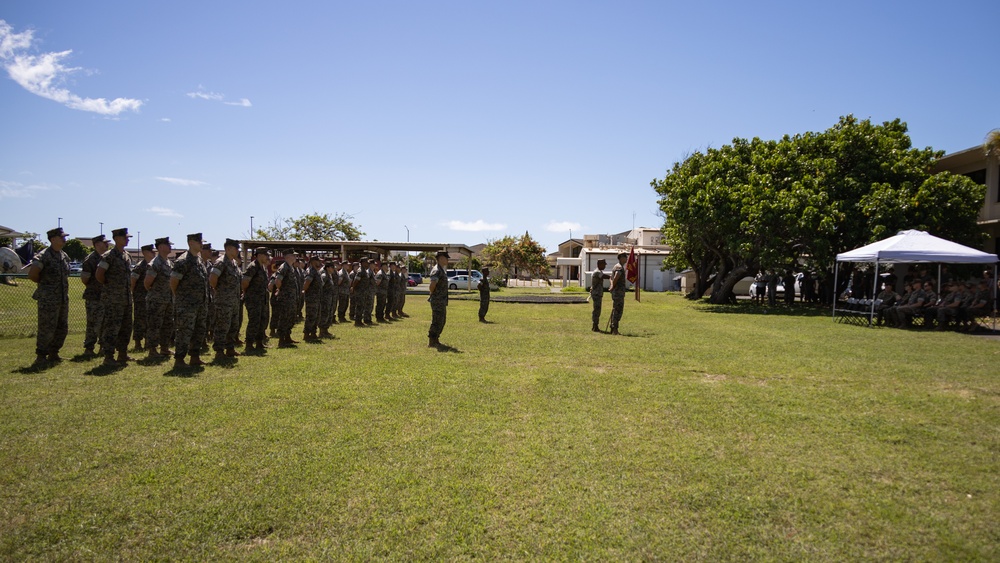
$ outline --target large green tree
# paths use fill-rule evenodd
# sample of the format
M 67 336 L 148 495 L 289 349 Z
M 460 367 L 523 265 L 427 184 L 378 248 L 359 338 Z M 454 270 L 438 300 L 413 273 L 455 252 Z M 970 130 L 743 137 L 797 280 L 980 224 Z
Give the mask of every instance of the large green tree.
M 265 227 L 256 229 L 254 233 L 254 238 L 266 240 L 343 240 L 356 241 L 366 234 L 354 222 L 354 217 L 343 213 L 332 214 L 315 212 L 292 219 L 288 219 L 276 216 L 272 222 Z
M 545 254 L 545 249 L 526 232 L 520 238 L 508 235 L 501 238 L 489 241 L 483 252 L 485 258 L 494 274 L 507 277 L 514 275 L 527 275 L 534 278 L 548 279 L 548 265 Z
M 712 302 L 730 301 L 735 283 L 760 269 L 796 269 L 803 260 L 811 269 L 828 270 L 836 254 L 892 234 L 901 229 L 916 228 L 972 246 L 982 245 L 975 221 L 984 196 L 983 188 L 966 178 L 945 173 L 934 175 L 930 173 L 940 152 L 912 147 L 905 123 L 896 120 L 879 125 L 847 115 L 828 131 L 787 136 L 777 141 L 734 139 L 730 145 L 698 152 L 673 165 L 664 178 L 652 182 L 665 218 L 663 229 L 667 243 L 675 249 L 668 263 L 676 268 L 691 267 L 696 273 L 696 286 L 689 296 L 698 299 L 712 286 Z

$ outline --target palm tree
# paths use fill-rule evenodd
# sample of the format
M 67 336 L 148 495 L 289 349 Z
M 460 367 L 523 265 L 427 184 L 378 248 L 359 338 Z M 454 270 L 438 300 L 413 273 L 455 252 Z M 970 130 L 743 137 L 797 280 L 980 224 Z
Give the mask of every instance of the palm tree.
M 987 156 L 1000 155 L 1000 129 L 994 129 L 987 134 L 983 148 Z

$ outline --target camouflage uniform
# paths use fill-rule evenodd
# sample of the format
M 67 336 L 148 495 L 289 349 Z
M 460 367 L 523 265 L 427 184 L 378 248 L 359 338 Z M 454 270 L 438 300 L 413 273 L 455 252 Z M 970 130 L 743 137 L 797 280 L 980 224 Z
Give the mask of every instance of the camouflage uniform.
M 169 281 L 174 264 L 169 260 L 157 255 L 148 265 L 146 272 L 146 277 L 152 276 L 153 280 L 146 296 L 147 326 L 147 348 L 153 350 L 158 346 L 163 350 L 171 345 L 173 340 L 173 307 Z
M 122 357 L 126 355 L 132 332 L 132 298 L 130 285 L 131 277 L 131 261 L 129 255 L 116 246 L 104 254 L 98 267 L 105 270 L 105 280 L 101 295 L 104 317 L 102 329 L 101 346 L 106 357 L 110 357 L 116 349 Z
M 357 325 L 359 322 L 357 315 L 358 310 L 360 309 L 359 304 L 363 299 L 363 288 L 359 285 L 355 287 L 354 282 L 358 275 L 361 274 L 361 270 L 354 271 L 353 266 L 348 273 L 349 316 Z
M 350 292 L 351 278 L 347 269 L 348 265 L 343 265 L 341 269 L 336 272 L 337 290 L 337 314 L 339 322 L 343 323 L 347 321 L 347 317 L 350 301 Z
M 368 270 L 366 279 L 367 285 L 365 296 L 366 300 L 362 311 L 365 324 L 373 324 L 373 316 L 375 301 L 376 290 L 375 279 L 375 272 L 373 266 Z
M 304 319 L 303 313 L 304 305 L 304 294 L 302 294 L 302 287 L 303 289 L 308 264 L 304 264 L 302 268 L 296 267 L 294 269 L 296 280 L 297 291 L 296 298 L 296 306 L 295 313 L 298 320 Z
M 385 322 L 386 303 L 387 299 L 389 281 L 386 272 L 380 268 L 375 271 L 373 280 L 375 288 L 375 317 L 378 322 Z
M 405 305 L 408 282 L 408 276 L 402 271 L 400 272 L 399 289 L 399 294 L 397 304 L 398 315 L 405 317 L 407 316 L 403 310 Z
M 265 338 L 269 315 L 268 272 L 255 259 L 244 273 L 244 278 L 249 278 L 249 283 L 244 293 L 244 301 L 247 312 L 246 344 L 253 344 L 262 345 Z
M 277 317 L 277 334 L 283 339 L 291 340 L 291 332 L 295 322 L 297 302 L 299 292 L 297 284 L 297 275 L 294 266 L 290 266 L 287 262 L 282 262 L 275 275 L 275 281 L 282 281 L 282 287 L 276 291 L 274 313 Z
M 449 297 L 448 288 L 448 278 L 446 270 L 435 265 L 431 272 L 430 277 L 431 282 L 436 282 L 435 291 L 431 293 L 429 298 L 432 314 L 432 319 L 428 335 L 432 341 L 436 341 L 440 336 L 445 326 L 448 301 Z
M 86 307 L 86 327 L 84 347 L 91 352 L 101 335 L 104 315 L 101 299 L 101 292 L 102 286 L 96 279 L 96 269 L 102 257 L 94 251 L 85 259 L 82 265 L 82 272 L 91 275 L 83 293 Z
M 36 355 L 53 357 L 57 356 L 65 341 L 68 331 L 68 309 L 69 305 L 68 292 L 69 256 L 63 251 L 56 252 L 50 247 L 35 256 L 31 265 L 40 269 L 40 276 L 37 289 L 32 296 L 37 300 L 38 314 L 38 329 L 36 339 Z
M 270 292 L 268 299 L 270 310 L 269 328 L 273 337 L 277 332 L 279 317 L 279 308 L 277 296 L 277 289 L 275 289 Z M 269 276 L 269 285 L 276 280 L 279 264 Z
M 605 290 L 603 282 L 608 276 L 601 270 L 595 270 L 592 277 L 590 292 L 592 304 L 592 331 L 596 332 L 600 331 L 599 324 L 602 311 L 603 297 Z
M 133 269 L 130 277 L 134 282 L 134 288 L 132 293 L 133 303 L 133 338 L 137 343 L 146 339 L 148 348 L 148 339 L 146 338 L 147 326 L 147 291 L 143 283 L 149 266 L 148 262 L 141 260 Z
M 305 271 L 303 282 L 308 281 L 310 285 L 304 291 L 303 297 L 305 308 L 304 334 L 308 337 L 316 337 L 318 327 L 322 310 L 323 292 L 324 281 L 320 270 L 310 264 Z
M 480 300 L 480 306 L 478 314 L 480 322 L 484 322 L 489 309 L 490 299 L 490 288 L 488 280 L 484 277 L 480 282 L 478 287 Z
M 397 289 L 397 280 L 398 276 L 396 272 L 390 267 L 386 277 L 387 288 L 386 297 L 386 305 L 385 316 L 388 318 L 392 318 L 396 316 L 396 301 L 398 292 Z
M 208 285 L 208 273 L 199 255 L 187 252 L 175 262 L 170 278 L 178 280 L 174 298 L 176 333 L 176 342 L 175 359 L 181 360 L 190 353 L 192 357 L 200 355 L 202 346 L 205 340 L 209 286 Z
M 336 284 L 336 271 L 331 272 L 325 266 L 321 273 L 321 277 L 323 282 L 319 326 L 323 335 L 328 334 L 329 329 L 335 321 L 335 312 L 338 290 Z
M 620 264 L 616 264 L 613 268 L 611 278 L 615 288 L 611 291 L 613 304 L 610 322 L 610 328 L 612 333 L 618 332 L 619 323 L 622 318 L 626 293 L 626 283 L 624 266 Z
M 214 310 L 213 345 L 213 350 L 217 352 L 234 350 L 240 327 L 239 317 L 242 274 L 235 260 L 229 258 L 224 254 L 212 265 L 211 274 L 218 276 L 212 306 Z

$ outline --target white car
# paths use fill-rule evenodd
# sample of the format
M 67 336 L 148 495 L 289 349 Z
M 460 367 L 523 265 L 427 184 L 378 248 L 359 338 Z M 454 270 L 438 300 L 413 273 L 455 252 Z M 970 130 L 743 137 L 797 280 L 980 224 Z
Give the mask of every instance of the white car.
M 757 283 L 751 283 L 749 290 L 749 296 L 753 298 L 757 297 Z M 780 295 L 783 299 L 784 293 L 784 287 L 783 283 L 779 282 L 776 288 L 776 298 Z M 761 297 L 766 297 L 766 284 L 765 289 Z
M 473 289 L 478 289 L 480 281 L 473 277 L 470 284 L 470 279 L 468 275 L 456 275 L 448 278 L 448 289 L 466 289 L 470 287 Z

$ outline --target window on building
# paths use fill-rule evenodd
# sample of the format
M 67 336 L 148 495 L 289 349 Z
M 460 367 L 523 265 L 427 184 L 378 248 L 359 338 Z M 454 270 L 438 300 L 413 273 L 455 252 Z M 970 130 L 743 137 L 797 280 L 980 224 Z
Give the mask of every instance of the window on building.
M 979 184 L 984 185 L 986 184 L 986 169 L 981 169 L 975 171 L 964 174 L 967 177 Z

